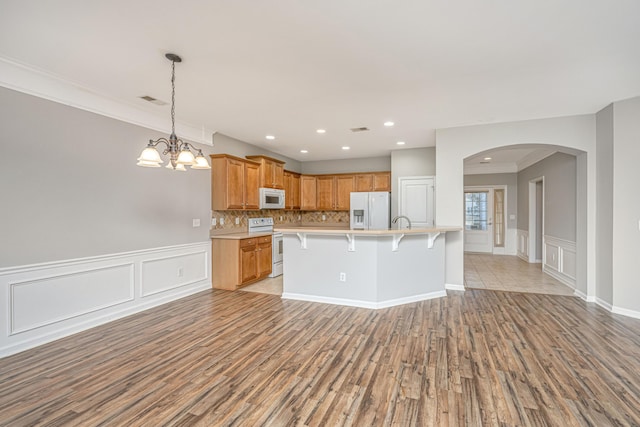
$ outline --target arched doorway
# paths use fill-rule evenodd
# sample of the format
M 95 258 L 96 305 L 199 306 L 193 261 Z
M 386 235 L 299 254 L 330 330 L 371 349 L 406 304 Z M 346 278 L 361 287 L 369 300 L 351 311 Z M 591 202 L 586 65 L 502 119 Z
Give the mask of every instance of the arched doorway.
M 521 144 L 494 148 L 473 154 L 464 159 L 464 226 L 463 234 L 465 287 L 510 291 L 573 295 L 576 288 L 578 254 L 576 250 L 578 215 L 577 201 L 578 187 L 578 156 L 584 153 L 566 147 L 544 144 Z

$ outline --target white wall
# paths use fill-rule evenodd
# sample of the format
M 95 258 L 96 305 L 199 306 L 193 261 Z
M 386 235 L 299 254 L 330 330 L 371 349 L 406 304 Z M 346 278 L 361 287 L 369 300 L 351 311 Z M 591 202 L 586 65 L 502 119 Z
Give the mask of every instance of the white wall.
M 596 114 L 597 132 L 597 169 L 598 173 L 597 186 L 598 201 L 597 206 L 597 219 L 596 256 L 599 262 L 597 273 L 597 284 L 596 297 L 606 304 L 613 305 L 613 191 L 614 187 L 613 176 L 614 133 L 613 124 L 613 103 Z
M 436 221 L 438 225 L 463 226 L 462 192 L 464 187 L 463 176 L 463 159 L 477 153 L 491 149 L 508 146 L 528 144 L 544 144 L 584 151 L 588 154 L 587 177 L 587 184 L 590 189 L 585 208 L 588 217 L 587 238 L 590 242 L 595 240 L 595 115 L 583 115 L 567 117 L 444 129 L 436 130 L 436 167 L 438 172 L 436 178 L 437 185 L 436 200 Z M 452 285 L 462 285 L 464 280 L 463 251 L 463 241 L 461 233 L 448 233 L 446 244 L 446 283 Z M 590 246 L 586 254 L 578 254 L 588 260 L 584 265 L 591 270 L 585 275 L 588 283 L 586 287 L 590 296 L 595 296 L 595 248 Z
M 638 275 L 638 251 L 640 247 L 640 197 L 638 197 L 640 180 L 640 169 L 637 162 L 640 157 L 640 97 L 614 103 L 613 108 L 613 132 L 614 136 L 613 167 L 613 297 L 614 311 L 640 317 L 640 289 Z
M 392 218 L 398 215 L 398 202 L 399 186 L 398 181 L 400 177 L 415 176 L 436 176 L 435 159 L 435 148 L 429 147 L 425 148 L 396 150 L 392 151 L 391 156 L 391 194 L 392 198 L 391 203 L 391 214 Z M 438 183 L 436 180 L 436 193 L 438 190 Z

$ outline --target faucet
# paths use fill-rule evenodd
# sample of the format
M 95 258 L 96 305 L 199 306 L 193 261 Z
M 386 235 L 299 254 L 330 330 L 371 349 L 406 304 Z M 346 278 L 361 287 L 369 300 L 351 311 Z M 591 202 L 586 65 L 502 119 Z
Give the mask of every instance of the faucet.
M 393 218 L 392 223 L 397 223 L 399 219 L 404 218 L 408 223 L 407 229 L 411 229 L 411 222 L 409 218 L 407 216 L 401 215 L 402 216 L 397 216 Z

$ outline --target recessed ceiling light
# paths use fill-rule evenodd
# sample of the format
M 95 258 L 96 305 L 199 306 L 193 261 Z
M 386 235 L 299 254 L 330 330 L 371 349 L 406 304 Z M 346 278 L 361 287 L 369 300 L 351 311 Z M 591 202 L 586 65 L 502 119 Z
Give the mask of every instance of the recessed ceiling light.
M 403 141 L 399 141 L 395 143 L 398 145 L 405 145 L 405 142 Z
M 323 134 L 326 133 L 326 130 L 324 129 L 318 129 L 315 131 L 319 134 Z
M 267 135 L 265 138 L 269 140 L 274 140 L 275 138 L 275 136 L 271 135 Z
M 305 154 L 308 153 L 308 150 L 304 149 L 300 150 L 300 154 L 301 153 Z
M 342 150 L 350 150 L 350 147 L 348 146 L 342 146 Z
M 484 157 L 484 160 L 487 161 L 488 161 L 492 160 L 492 157 Z
M 394 122 L 390 121 L 388 121 L 384 123 L 385 128 L 386 127 L 390 127 L 394 126 Z

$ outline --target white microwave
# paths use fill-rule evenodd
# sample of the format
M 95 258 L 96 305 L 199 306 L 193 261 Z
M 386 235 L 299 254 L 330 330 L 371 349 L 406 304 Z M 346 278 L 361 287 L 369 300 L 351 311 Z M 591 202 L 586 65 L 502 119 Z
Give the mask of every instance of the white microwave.
M 285 209 L 285 191 L 280 189 L 264 188 L 260 188 L 259 191 L 260 202 L 259 205 L 260 209 Z

